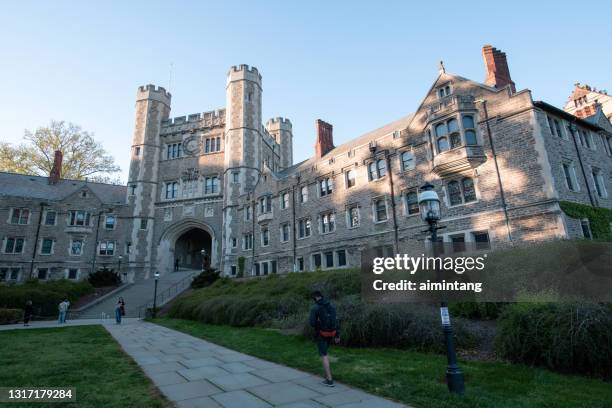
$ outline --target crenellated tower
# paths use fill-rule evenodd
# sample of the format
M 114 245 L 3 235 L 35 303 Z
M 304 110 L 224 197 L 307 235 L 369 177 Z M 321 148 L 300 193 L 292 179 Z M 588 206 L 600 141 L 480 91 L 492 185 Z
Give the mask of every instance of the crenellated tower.
M 282 117 L 278 117 L 267 120 L 266 128 L 270 134 L 280 146 L 280 170 L 290 167 L 293 163 L 292 150 L 292 124 L 290 120 Z
M 132 211 L 130 223 L 131 227 L 130 237 L 126 239 L 129 249 L 128 260 L 131 280 L 151 277 L 152 268 L 151 262 L 152 258 L 154 223 L 154 205 L 157 195 L 158 170 L 161 145 L 160 138 L 161 122 L 169 117 L 171 102 L 171 94 L 163 88 L 149 84 L 138 88 L 136 98 L 136 111 L 135 126 L 131 151 L 131 159 L 128 183 L 128 192 L 127 201 Z
M 236 233 L 236 223 L 242 222 L 237 215 L 237 207 L 240 203 L 239 198 L 253 191 L 258 179 L 262 166 L 261 153 L 262 133 L 262 78 L 257 69 L 246 65 L 232 66 L 227 74 L 226 93 L 225 149 L 224 164 L 224 194 L 223 231 L 225 268 L 229 267 L 228 258 L 231 254 L 231 247 L 228 243 Z

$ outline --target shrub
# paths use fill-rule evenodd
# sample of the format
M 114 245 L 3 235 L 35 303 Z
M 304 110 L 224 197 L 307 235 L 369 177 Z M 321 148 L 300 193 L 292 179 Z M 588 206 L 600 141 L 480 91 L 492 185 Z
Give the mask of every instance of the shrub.
M 606 241 L 612 241 L 612 236 L 611 224 L 612 222 L 612 210 L 601 207 L 594 207 L 587 205 L 565 201 L 560 201 L 560 206 L 563 212 L 570 217 L 579 219 L 583 218 L 587 218 L 594 238 Z
M 500 316 L 495 344 L 497 353 L 502 357 L 514 362 L 519 362 L 531 365 L 543 365 L 551 369 L 567 372 L 574 372 L 598 375 L 608 378 L 612 377 L 612 314 L 607 306 L 582 303 L 520 303 L 507 306 Z
M 195 277 L 191 283 L 190 287 L 195 289 L 196 288 L 202 288 L 207 287 L 213 284 L 220 276 L 220 272 L 214 269 L 210 268 L 200 273 L 200 274 Z
M 487 320 L 492 320 L 497 319 L 499 315 L 507 303 L 497 302 L 458 302 L 449 304 L 449 309 L 452 315 L 456 317 L 461 317 L 470 319 Z
M 237 277 L 240 278 L 244 277 L 245 267 L 245 262 L 246 258 L 242 256 L 241 255 L 238 259 L 238 270 Z
M 23 310 L 19 309 L 0 308 L 0 324 L 10 324 L 18 322 L 22 319 L 23 314 Z
M 121 284 L 121 279 L 118 272 L 117 273 L 105 268 L 97 271 L 89 275 L 88 280 L 91 285 L 95 287 L 117 286 L 117 285 Z
M 0 308 L 15 308 L 22 309 L 25 305 L 26 301 L 31 300 L 33 303 L 34 314 L 38 316 L 51 316 L 57 313 L 58 304 L 65 299 L 74 302 L 82 296 L 94 292 L 93 286 L 86 281 L 74 282 L 63 279 L 46 282 L 40 282 L 37 280 L 32 280 L 20 285 L 4 286 L 0 285 Z
M 437 309 L 430 306 L 415 304 L 375 304 L 363 303 L 355 297 L 351 297 L 338 304 L 338 316 L 340 320 L 341 342 L 347 346 L 356 347 L 385 347 L 408 348 L 424 351 L 445 352 L 445 344 L 439 316 Z M 452 319 L 456 345 L 461 348 L 473 347 L 476 343 L 476 335 L 469 331 L 467 327 L 461 319 Z M 311 331 L 306 330 L 305 335 Z

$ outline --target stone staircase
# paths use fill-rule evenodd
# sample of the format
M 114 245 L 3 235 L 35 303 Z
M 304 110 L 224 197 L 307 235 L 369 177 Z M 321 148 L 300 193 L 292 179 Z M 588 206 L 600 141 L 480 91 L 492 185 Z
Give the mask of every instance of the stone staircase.
M 117 292 L 108 298 L 89 307 L 86 306 L 76 313 L 69 317 L 81 319 L 85 319 L 114 318 L 114 314 L 115 306 L 119 297 L 123 297 L 125 304 L 125 317 L 144 317 L 144 311 L 147 305 L 151 306 L 153 301 L 155 280 L 152 278 L 132 284 Z M 158 307 L 167 302 L 181 293 L 188 288 L 192 277 L 196 276 L 201 271 L 197 270 L 182 270 L 160 276 L 157 289 L 157 305 Z

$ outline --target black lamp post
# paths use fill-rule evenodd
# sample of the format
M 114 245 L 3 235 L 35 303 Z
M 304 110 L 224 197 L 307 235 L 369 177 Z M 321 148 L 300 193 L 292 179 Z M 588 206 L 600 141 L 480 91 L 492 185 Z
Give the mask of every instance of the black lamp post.
M 156 271 L 154 275 L 154 291 L 153 308 L 152 317 L 155 318 L 156 318 L 156 302 L 157 292 L 158 280 L 160 276 L 159 272 Z
M 442 299 L 440 307 L 442 325 L 446 343 L 448 364 L 446 373 L 447 383 L 450 392 L 460 394 L 464 394 L 464 380 L 463 373 L 457 363 L 455 348 L 453 340 L 453 335 L 448 308 L 448 303 Z M 437 257 L 437 231 L 439 228 L 437 224 L 441 217 L 440 200 L 432 184 L 427 183 L 421 187 L 418 199 L 419 207 L 421 215 L 424 221 L 428 223 L 431 237 L 433 252 L 433 256 Z

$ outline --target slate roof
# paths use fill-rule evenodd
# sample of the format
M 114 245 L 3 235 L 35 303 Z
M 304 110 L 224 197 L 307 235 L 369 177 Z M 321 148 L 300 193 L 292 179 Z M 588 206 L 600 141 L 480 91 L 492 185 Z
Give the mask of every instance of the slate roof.
M 277 176 L 283 178 L 295 173 L 302 169 L 310 167 L 314 163 L 327 157 L 330 158 L 344 153 L 352 149 L 362 145 L 367 144 L 371 141 L 391 133 L 397 130 L 402 130 L 406 128 L 414 117 L 414 113 L 412 113 L 372 131 L 371 131 L 338 146 L 331 150 L 320 159 L 319 159 L 314 156 L 301 162 L 287 168 L 277 173 Z
M 48 177 L 37 176 L 18 174 L 14 173 L 0 172 L 0 197 L 5 196 L 41 199 L 55 201 L 59 201 L 67 197 L 86 186 L 105 204 L 124 204 L 127 191 L 127 186 L 87 182 L 83 180 L 69 180 L 63 179 L 53 186 L 48 183 Z

